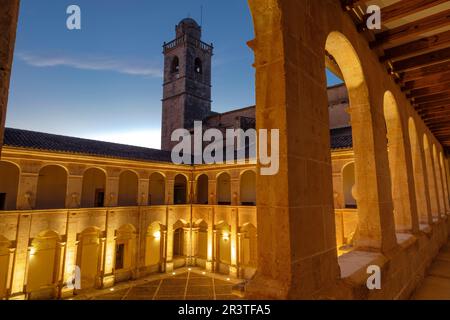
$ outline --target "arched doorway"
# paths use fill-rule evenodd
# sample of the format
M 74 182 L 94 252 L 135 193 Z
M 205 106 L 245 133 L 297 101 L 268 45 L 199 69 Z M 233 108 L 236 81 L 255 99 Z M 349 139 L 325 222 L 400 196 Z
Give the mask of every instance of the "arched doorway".
M 216 243 L 218 244 L 216 250 L 216 271 L 225 274 L 229 274 L 229 267 L 231 264 L 231 236 L 230 229 L 231 231 L 230 225 L 224 221 L 220 221 L 215 227 L 216 235 Z
M 86 170 L 83 176 L 82 194 L 81 201 L 81 207 L 85 208 L 102 207 L 104 206 L 105 196 L 106 174 L 102 170 L 95 168 L 91 168 Z
M 178 220 L 173 226 L 173 252 L 172 250 L 173 258 L 174 268 L 179 268 L 184 266 L 186 262 L 186 258 L 189 248 L 184 247 L 187 243 L 186 240 L 188 224 L 182 220 Z
M 325 43 L 325 59 L 336 71 L 344 82 L 348 92 L 350 106 L 348 110 L 350 114 L 352 130 L 352 138 L 354 158 L 356 193 L 358 197 L 358 227 L 356 231 L 356 246 L 376 248 L 383 251 L 392 249 L 396 244 L 395 226 L 389 169 L 388 167 L 376 165 L 378 161 L 388 163 L 388 158 L 386 138 L 386 132 L 376 125 L 375 115 L 372 109 L 369 92 L 360 58 L 353 46 L 346 36 L 339 32 L 333 31 L 328 36 Z M 373 170 L 366 170 L 367 166 Z M 383 230 L 390 230 L 390 232 L 383 232 Z M 358 190 L 365 190 L 359 193 Z
M 202 205 L 208 204 L 208 184 L 209 182 L 208 177 L 206 174 L 202 174 L 197 178 L 196 193 L 197 200 L 197 204 L 204 204 Z
M 81 276 L 81 289 L 93 288 L 99 284 L 99 270 L 100 262 L 99 260 L 101 247 L 100 242 L 100 230 L 96 227 L 90 227 L 81 232 L 79 236 L 79 241 L 77 253 L 77 264 L 80 268 Z
M 59 166 L 55 165 L 49 165 L 42 168 L 39 172 L 37 187 L 36 205 L 36 209 L 58 209 L 65 208 L 66 197 L 67 187 L 67 171 L 63 168 Z
M 115 282 L 125 281 L 130 279 L 132 275 L 132 271 L 136 264 L 136 241 L 137 235 L 136 230 L 134 226 L 130 224 L 126 224 L 118 229 L 116 232 L 116 248 L 114 269 L 115 269 Z
M 17 195 L 18 191 L 20 171 L 19 167 L 9 162 L 0 161 L 0 210 L 16 210 Z
M 118 202 L 118 206 L 124 206 L 122 207 L 131 206 L 138 206 L 138 177 L 136 173 L 132 171 L 128 170 L 121 173 L 119 179 L 119 189 Z
M 161 174 L 157 172 L 155 172 L 150 176 L 149 191 L 149 205 L 164 205 L 165 203 L 165 177 Z
M 177 205 L 186 204 L 187 202 L 187 189 L 188 191 L 187 184 L 187 179 L 184 175 L 180 174 L 175 177 L 174 186 L 174 190 L 173 195 L 174 199 L 174 204 Z
M 443 187 L 441 169 L 437 151 L 436 145 L 433 144 L 433 150 L 432 148 L 433 156 L 433 160 L 435 171 L 437 187 L 437 192 L 439 203 L 441 216 L 444 216 L 446 213 L 446 204 L 445 206 Z
M 27 293 L 29 293 L 31 299 L 43 299 L 56 297 L 57 292 L 56 287 L 58 279 L 59 261 L 60 257 L 58 245 L 60 238 L 56 232 L 49 230 L 40 233 L 32 240 L 29 255 L 28 274 L 26 287 Z
M 256 174 L 253 170 L 249 170 L 244 172 L 241 176 L 240 183 L 240 204 L 246 206 L 255 206 L 256 204 Z
M 409 136 L 411 145 L 411 153 L 413 165 L 414 177 L 414 182 L 419 221 L 422 224 L 432 224 L 432 218 L 430 208 L 430 200 L 428 196 L 426 185 L 427 185 L 425 172 L 424 167 L 424 163 L 423 152 L 414 119 L 410 117 L 408 123 Z
M 231 205 L 231 178 L 229 174 L 224 172 L 220 174 L 217 178 L 217 203 L 220 205 Z
M 145 263 L 146 266 L 149 270 L 149 272 L 156 272 L 161 271 L 161 266 L 163 254 L 162 250 L 163 250 L 162 242 L 163 240 L 162 236 L 165 229 L 163 225 L 159 222 L 154 222 L 147 228 L 146 240 Z
M 423 147 L 425 158 L 426 169 L 429 189 L 428 189 L 431 205 L 431 212 L 434 221 L 439 217 L 439 211 L 440 213 L 439 207 L 437 189 L 435 176 L 434 171 L 434 167 L 432 159 L 432 152 L 426 133 L 423 136 Z
M 194 234 L 193 243 L 196 244 L 194 250 L 194 254 L 196 265 L 200 266 L 200 267 L 204 268 L 206 267 L 208 244 L 208 224 L 203 220 L 199 220 L 194 223 L 193 234 Z
M 391 192 L 394 208 L 394 216 L 397 231 L 412 231 L 417 232 L 419 228 L 418 223 L 417 211 L 415 205 L 411 202 L 410 191 L 410 185 L 412 181 L 408 179 L 409 176 L 407 171 L 405 146 L 402 123 L 397 103 L 393 94 L 388 90 L 384 96 L 384 101 L 383 105 L 384 115 L 387 130 L 388 146 L 388 154 L 391 183 Z

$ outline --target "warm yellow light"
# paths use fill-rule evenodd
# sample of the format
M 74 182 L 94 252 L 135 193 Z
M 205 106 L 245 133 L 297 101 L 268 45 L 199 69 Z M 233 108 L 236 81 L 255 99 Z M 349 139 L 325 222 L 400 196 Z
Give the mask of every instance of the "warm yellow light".
M 227 278 L 227 281 L 230 281 L 230 278 Z
M 36 250 L 33 246 L 30 250 L 30 255 L 33 256 L 36 252 Z
M 173 272 L 172 275 L 176 275 L 176 272 Z
M 224 241 L 228 241 L 230 236 L 228 232 L 224 232 L 222 235 L 222 237 Z
M 205 273 L 207 272 L 202 272 L 203 275 L 207 274 Z
M 114 291 L 116 289 L 112 288 L 111 287 L 110 291 Z
M 161 232 L 159 231 L 157 231 L 153 233 L 153 237 L 158 240 L 161 238 Z

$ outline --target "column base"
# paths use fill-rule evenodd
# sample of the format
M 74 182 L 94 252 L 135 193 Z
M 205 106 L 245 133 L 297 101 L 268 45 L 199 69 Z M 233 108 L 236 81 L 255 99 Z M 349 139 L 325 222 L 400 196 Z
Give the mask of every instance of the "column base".
M 172 262 L 166 262 L 165 265 L 165 272 L 168 273 L 172 273 L 174 270 L 174 263 Z
M 64 299 L 72 297 L 75 295 L 75 290 L 72 288 L 65 287 L 61 289 L 60 294 L 60 299 Z
M 256 276 L 252 281 L 250 281 L 246 287 L 245 294 L 245 298 L 251 300 L 288 300 L 288 290 L 287 286 L 280 281 L 275 280 L 259 276 L 260 277 Z
M 234 278 L 240 278 L 240 272 L 239 267 L 235 266 L 230 266 L 229 269 L 229 275 Z
M 115 283 L 115 277 L 112 273 L 112 275 L 106 275 L 101 278 L 101 288 L 103 289 L 113 287 Z
M 27 294 L 23 293 L 17 293 L 12 295 L 7 298 L 9 300 L 27 300 L 28 298 L 27 299 Z
M 205 266 L 205 267 L 207 271 L 208 272 L 213 273 L 215 270 L 214 266 L 214 262 L 212 261 L 206 261 Z

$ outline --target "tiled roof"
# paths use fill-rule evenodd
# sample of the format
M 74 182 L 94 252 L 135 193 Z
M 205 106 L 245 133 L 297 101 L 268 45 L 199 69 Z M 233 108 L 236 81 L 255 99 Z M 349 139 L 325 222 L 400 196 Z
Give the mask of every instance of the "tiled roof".
M 352 137 L 352 128 L 350 127 L 346 127 L 342 128 L 332 129 L 330 130 L 331 142 L 331 148 L 334 149 L 343 149 L 352 148 L 353 144 Z
M 126 145 L 99 141 L 78 138 L 51 134 L 31 131 L 18 129 L 6 128 L 4 138 L 4 145 L 12 147 L 35 149 L 45 151 L 50 151 L 63 152 L 86 155 L 144 161 L 171 162 L 171 156 L 170 152 L 147 148 Z
M 143 161 L 171 162 L 171 153 L 166 151 L 120 144 L 99 141 L 58 135 L 31 131 L 19 129 L 5 128 L 4 145 L 12 147 L 25 148 L 46 151 L 62 152 L 85 155 Z M 331 149 L 339 149 L 352 148 L 352 131 L 351 127 L 331 129 Z

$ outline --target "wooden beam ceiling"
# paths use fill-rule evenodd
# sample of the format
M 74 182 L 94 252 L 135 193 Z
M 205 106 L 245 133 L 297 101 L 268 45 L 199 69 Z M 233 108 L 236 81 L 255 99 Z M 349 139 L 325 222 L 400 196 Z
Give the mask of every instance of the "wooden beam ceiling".
M 349 12 L 359 31 L 363 31 L 371 47 L 379 57 L 380 61 L 399 86 L 423 120 L 433 133 L 440 141 L 450 154 L 450 10 L 448 4 L 450 0 L 401 0 L 384 7 L 381 2 L 371 1 L 370 4 L 380 4 L 383 29 L 380 33 L 372 31 L 360 27 L 366 23 L 367 16 L 362 16 L 358 13 L 366 12 L 368 0 L 342 0 L 342 6 Z M 389 28 L 388 24 L 396 27 Z M 414 21 L 411 17 L 417 17 Z M 440 11 L 436 10 L 439 5 Z

